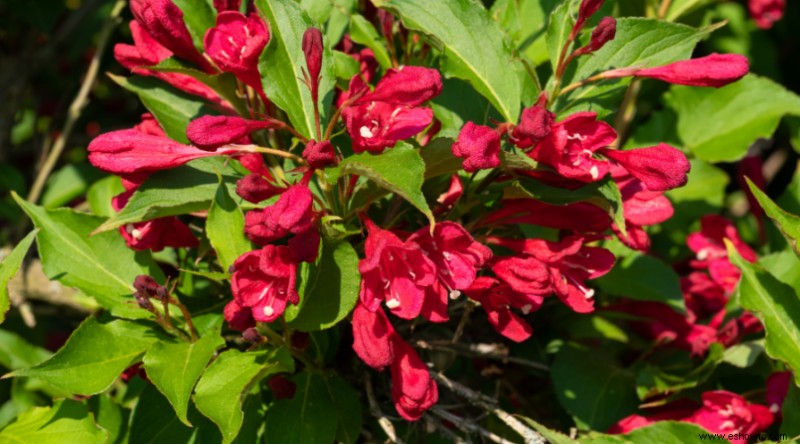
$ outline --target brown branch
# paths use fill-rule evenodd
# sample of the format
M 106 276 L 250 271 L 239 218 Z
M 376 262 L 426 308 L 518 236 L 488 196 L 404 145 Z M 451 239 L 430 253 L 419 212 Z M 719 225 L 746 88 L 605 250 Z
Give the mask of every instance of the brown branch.
M 377 419 L 380 426 L 391 442 L 399 444 L 403 444 L 403 441 L 398 438 L 394 427 L 390 420 L 383 414 L 375 399 L 372 384 L 371 376 L 368 370 L 365 373 L 365 383 L 366 391 L 370 407 L 370 411 L 373 417 Z

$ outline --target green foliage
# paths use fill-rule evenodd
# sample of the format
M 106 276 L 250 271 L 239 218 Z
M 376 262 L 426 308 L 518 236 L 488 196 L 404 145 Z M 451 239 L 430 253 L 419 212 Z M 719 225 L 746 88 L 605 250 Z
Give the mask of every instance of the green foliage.
M 107 431 L 97 426 L 83 404 L 71 400 L 61 400 L 51 407 L 38 407 L 21 414 L 16 421 L 0 431 L 0 443 L 74 444 L 99 444 L 106 443 L 109 437 Z
M 206 226 L 206 233 L 217 254 L 218 259 L 223 270 L 227 270 L 237 258 L 252 249 L 252 245 L 244 233 L 244 215 L 236 201 L 231 197 L 225 184 L 221 183 L 217 189 L 214 200 L 209 211 Z
M 625 297 L 630 299 L 655 301 L 665 303 L 680 312 L 685 312 L 685 305 L 678 275 L 673 269 L 660 260 L 652 256 L 640 254 L 633 254 L 618 261 L 610 272 L 596 281 L 602 290 L 608 293 Z
M 800 256 L 797 241 L 800 236 L 800 217 L 783 210 L 776 204 L 748 178 L 747 181 L 749 188 L 766 214 L 773 220 L 795 253 Z
M 0 324 L 5 320 L 6 313 L 10 307 L 10 302 L 9 298 L 8 285 L 10 281 L 17 273 L 21 265 L 24 258 L 33 242 L 38 230 L 34 230 L 23 238 L 5 258 L 0 263 Z

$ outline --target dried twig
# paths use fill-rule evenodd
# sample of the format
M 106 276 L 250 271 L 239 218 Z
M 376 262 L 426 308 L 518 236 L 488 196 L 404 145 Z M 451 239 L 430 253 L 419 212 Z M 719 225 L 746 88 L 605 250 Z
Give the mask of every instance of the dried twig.
M 521 436 L 525 443 L 540 444 L 546 444 L 545 438 L 538 433 L 527 426 L 511 415 L 498 407 L 495 400 L 481 393 L 468 388 L 451 380 L 443 375 L 431 371 L 432 377 L 438 382 L 464 398 L 473 405 L 483 408 L 492 413 Z
M 498 444 L 513 444 L 512 442 L 505 439 L 477 425 L 473 420 L 457 416 L 445 410 L 438 407 L 434 407 L 430 409 L 432 413 L 452 423 L 461 430 L 467 433 L 477 433 Z
M 375 400 L 370 372 L 366 371 L 365 374 L 365 383 L 366 391 L 370 407 L 371 414 L 377 419 L 380 426 L 391 442 L 399 444 L 403 444 L 403 441 L 398 438 L 396 432 L 392 423 L 383 413 Z
M 465 344 L 453 344 L 448 341 L 445 343 L 434 341 L 429 342 L 420 340 L 415 344 L 422 349 L 447 351 L 460 355 L 471 357 L 476 357 L 499 361 L 505 363 L 512 363 L 543 371 L 549 371 L 549 367 L 544 364 L 515 357 L 502 353 L 494 351 L 498 348 L 496 344 L 489 344 L 483 343 L 463 345 Z

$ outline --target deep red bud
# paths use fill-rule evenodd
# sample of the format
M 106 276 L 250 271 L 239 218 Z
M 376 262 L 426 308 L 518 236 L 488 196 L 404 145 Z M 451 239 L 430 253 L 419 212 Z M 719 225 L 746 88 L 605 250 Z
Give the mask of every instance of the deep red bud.
M 500 136 L 497 131 L 487 126 L 480 125 L 476 125 L 472 122 L 468 122 L 460 131 L 457 141 L 452 145 L 451 150 L 454 155 L 464 159 L 463 166 L 464 170 L 468 172 L 474 172 L 480 169 L 490 169 L 499 166 Z
M 261 344 L 265 342 L 265 338 L 260 334 L 256 328 L 251 327 L 242 332 L 242 337 L 247 341 L 253 344 Z
M 582 28 L 586 21 L 593 15 L 603 6 L 604 0 L 583 0 L 579 8 L 578 15 L 576 22 L 575 28 L 578 29 Z
M 324 141 L 318 142 L 314 140 L 310 140 L 306 146 L 302 154 L 303 158 L 307 161 L 312 168 L 324 168 L 328 166 L 335 165 L 337 162 L 336 154 L 333 145 L 328 141 Z
M 591 52 L 597 51 L 605 45 L 609 41 L 614 39 L 616 31 L 616 21 L 613 17 L 607 16 L 602 19 L 593 31 L 591 35 L 591 39 L 588 45 Z
M 534 106 L 523 109 L 519 124 L 514 128 L 511 138 L 515 145 L 521 148 L 527 148 L 534 145 L 549 135 L 555 122 L 555 115 L 540 105 Z
M 136 290 L 141 294 L 156 298 L 162 300 L 166 298 L 166 289 L 155 281 L 154 278 L 148 275 L 140 275 L 135 278 L 133 285 Z
M 204 150 L 214 150 L 221 146 L 234 143 L 239 143 L 252 132 L 261 129 L 275 128 L 277 126 L 274 122 L 249 120 L 236 116 L 209 116 L 207 115 L 191 121 L 187 127 L 186 132 L 187 138 L 197 147 Z
M 213 4 L 215 8 L 219 13 L 230 10 L 237 11 L 240 9 L 241 0 L 213 0 Z
M 749 62 L 746 57 L 738 54 L 714 54 L 704 57 L 676 62 L 663 66 L 645 69 L 635 70 L 624 68 L 607 73 L 605 78 L 614 78 L 632 76 L 653 78 L 674 84 L 692 86 L 702 86 L 719 88 L 738 80 L 745 76 L 749 70 Z
M 311 83 L 310 83 L 312 98 L 316 103 L 318 96 L 319 78 L 321 70 L 323 51 L 322 33 L 319 29 L 311 27 L 307 29 L 303 35 L 302 46 Z
M 236 189 L 236 193 L 248 202 L 255 203 L 261 202 L 281 193 L 283 189 L 275 187 L 267 181 L 264 177 L 259 174 L 250 174 L 237 181 Z

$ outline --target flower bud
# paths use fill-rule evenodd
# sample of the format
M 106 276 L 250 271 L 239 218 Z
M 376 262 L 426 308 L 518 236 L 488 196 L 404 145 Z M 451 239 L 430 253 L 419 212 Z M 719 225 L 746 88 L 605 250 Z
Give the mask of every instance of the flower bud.
M 237 181 L 236 188 L 236 193 L 245 200 L 252 203 L 258 203 L 268 199 L 281 193 L 283 189 L 275 187 L 267 181 L 264 177 L 259 174 L 250 174 Z
M 497 131 L 487 126 L 480 125 L 476 125 L 472 122 L 468 122 L 460 131 L 457 141 L 451 147 L 452 153 L 457 157 L 464 158 L 463 169 L 468 172 L 474 172 L 480 169 L 490 169 L 499 166 L 500 136 Z
M 261 344 L 265 342 L 265 338 L 260 334 L 256 328 L 250 327 L 245 330 L 242 334 L 242 337 L 247 341 L 253 344 L 257 345 Z
M 337 163 L 336 154 L 333 145 L 328 141 L 324 141 L 318 142 L 312 139 L 308 143 L 302 154 L 303 158 L 307 161 L 312 168 L 324 168 L 328 166 L 334 165 Z
M 311 27 L 307 29 L 303 35 L 302 46 L 308 70 L 312 100 L 317 101 L 318 97 L 319 78 L 321 70 L 323 51 L 322 33 L 319 29 Z
M 224 145 L 236 143 L 248 142 L 247 136 L 251 133 L 258 130 L 278 127 L 275 122 L 250 120 L 235 116 L 212 116 L 208 115 L 192 120 L 188 125 L 186 131 L 187 138 L 198 148 L 208 151 L 212 151 Z
M 590 41 L 588 45 L 591 52 L 599 50 L 609 41 L 614 39 L 616 31 L 616 20 L 612 17 L 608 16 L 603 18 L 592 32 Z
M 572 32 L 573 39 L 583 27 L 588 19 L 598 11 L 602 6 L 605 0 L 583 0 L 579 8 L 578 15 L 575 25 Z

